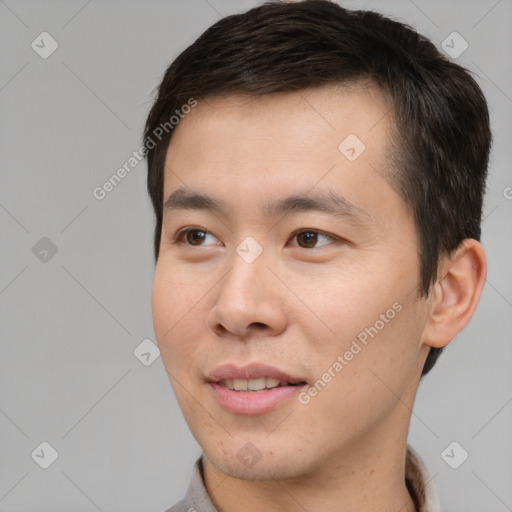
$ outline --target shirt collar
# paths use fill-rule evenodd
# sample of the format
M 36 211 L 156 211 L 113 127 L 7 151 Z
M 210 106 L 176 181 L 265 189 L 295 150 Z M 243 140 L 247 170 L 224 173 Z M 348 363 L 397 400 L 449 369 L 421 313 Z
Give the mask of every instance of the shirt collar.
M 417 512 L 439 512 L 440 510 L 437 494 L 427 467 L 416 451 L 409 445 L 407 445 L 406 459 L 405 478 L 407 487 L 416 505 Z
M 405 478 L 407 487 L 415 503 L 417 512 L 439 512 L 440 510 L 437 494 L 427 467 L 416 451 L 409 445 L 407 445 L 406 458 Z M 210 499 L 205 486 L 203 473 L 202 456 L 195 461 L 192 477 L 184 500 L 183 501 L 187 506 L 195 509 L 199 512 L 218 512 Z

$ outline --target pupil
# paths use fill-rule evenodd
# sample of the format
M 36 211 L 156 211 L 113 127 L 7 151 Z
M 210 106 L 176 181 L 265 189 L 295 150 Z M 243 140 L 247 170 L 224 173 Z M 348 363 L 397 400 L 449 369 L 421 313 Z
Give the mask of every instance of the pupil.
M 312 232 L 305 232 L 301 234 L 302 241 L 307 245 L 309 244 L 311 245 L 315 245 L 317 234 Z
M 193 242 L 199 242 L 199 243 L 203 240 L 205 235 L 204 232 L 198 231 L 191 231 L 188 233 L 189 243 L 190 241 L 193 245 Z

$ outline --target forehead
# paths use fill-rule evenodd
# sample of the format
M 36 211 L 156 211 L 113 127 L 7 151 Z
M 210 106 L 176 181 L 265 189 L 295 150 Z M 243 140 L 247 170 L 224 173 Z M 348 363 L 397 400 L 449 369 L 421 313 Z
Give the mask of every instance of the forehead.
M 185 142 L 197 142 L 199 138 L 207 134 L 210 139 L 223 139 L 225 133 L 215 131 L 222 126 L 225 130 L 228 124 L 233 128 L 228 133 L 240 140 L 244 135 L 266 137 L 268 141 L 278 142 L 271 137 L 278 134 L 280 142 L 285 143 L 292 140 L 305 146 L 314 144 L 317 138 L 329 135 L 335 140 L 344 133 L 357 133 L 364 138 L 380 124 L 380 129 L 376 131 L 372 137 L 372 143 L 385 132 L 392 119 L 392 103 L 388 95 L 375 85 L 369 82 L 354 83 L 311 88 L 293 92 L 283 92 L 258 96 L 237 94 L 205 97 L 199 100 L 197 106 L 183 118 L 174 130 L 170 146 L 175 147 Z M 237 131 L 243 125 L 243 132 Z M 192 130 L 196 131 L 195 138 Z
M 167 153 L 164 177 L 164 201 L 174 191 L 184 186 L 196 192 L 212 193 L 247 209 L 249 200 L 258 201 L 259 196 L 272 194 L 276 200 L 282 191 L 302 194 L 309 189 L 321 192 L 333 190 L 355 203 L 365 203 L 365 190 L 370 195 L 380 188 L 382 199 L 394 192 L 384 177 L 391 169 L 389 141 L 392 124 L 392 108 L 390 102 L 377 87 L 367 84 L 353 84 L 349 86 L 329 86 L 290 93 L 282 93 L 260 96 L 235 95 L 202 99 L 180 122 L 174 130 Z

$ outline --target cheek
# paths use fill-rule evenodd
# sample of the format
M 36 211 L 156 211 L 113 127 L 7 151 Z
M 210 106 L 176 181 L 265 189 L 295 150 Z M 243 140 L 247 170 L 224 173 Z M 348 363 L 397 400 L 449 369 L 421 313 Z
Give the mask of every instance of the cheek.
M 185 418 L 191 418 L 198 412 L 193 409 L 197 399 L 190 399 L 196 392 L 196 386 L 195 377 L 198 369 L 193 364 L 200 359 L 199 344 L 193 341 L 201 339 L 201 327 L 202 323 L 197 321 L 201 303 L 200 299 L 204 294 L 198 293 L 198 285 L 189 282 L 175 271 L 171 271 L 171 267 L 158 263 L 155 272 L 152 291 L 152 306 L 154 330 L 162 361 L 178 402 Z M 206 420 L 202 417 L 201 422 Z
M 350 341 L 366 328 L 374 324 L 401 296 L 400 283 L 392 282 L 389 271 L 379 270 L 375 264 L 370 268 L 362 263 L 357 264 L 313 270 L 307 274 L 307 279 L 304 279 L 304 273 L 289 280 L 292 285 L 295 298 L 291 297 L 290 302 L 296 305 L 294 309 L 297 314 L 295 320 L 305 332 L 311 332 L 311 339 L 314 343 L 314 352 L 323 351 L 341 350 L 350 345 Z M 388 316 L 394 315 L 396 311 L 392 310 Z
M 402 311 L 372 338 L 369 334 L 366 346 L 354 337 L 338 337 L 337 344 L 330 344 L 329 350 L 322 350 L 322 360 L 316 359 L 315 381 L 301 398 L 301 418 L 304 429 L 314 436 L 319 431 L 332 433 L 326 443 L 327 447 L 335 448 L 340 442 L 349 444 L 379 423 L 386 420 L 396 408 L 398 415 L 407 415 L 408 408 L 399 404 L 408 402 L 407 393 L 414 373 L 417 354 L 409 337 L 414 334 L 410 328 L 408 320 L 399 319 Z M 373 321 L 368 327 L 375 326 Z
M 353 399 L 357 402 L 363 398 L 373 403 L 372 396 L 382 398 L 382 394 L 393 396 L 386 387 L 400 391 L 412 376 L 420 348 L 421 333 L 425 322 L 423 305 L 417 302 L 413 292 L 416 274 L 412 272 L 405 276 L 401 267 L 395 268 L 383 264 L 382 268 L 367 269 L 363 272 L 350 272 L 339 269 L 339 273 L 333 273 L 329 276 L 317 276 L 311 282 L 322 282 L 317 286 L 300 286 L 294 290 L 308 307 L 298 319 L 308 345 L 305 349 L 310 361 L 314 378 L 322 380 L 319 384 L 324 399 L 330 402 L 329 395 L 333 391 L 333 399 L 337 400 L 337 388 L 347 401 Z M 324 381 L 328 381 L 323 392 Z M 379 376 L 386 384 L 379 382 Z
M 322 359 L 318 361 L 316 374 L 318 393 L 318 407 L 327 410 L 338 410 L 339 415 L 348 418 L 348 412 L 352 415 L 350 421 L 363 424 L 385 415 L 388 410 L 396 405 L 397 397 L 403 396 L 415 375 L 421 346 L 421 335 L 424 323 L 423 311 L 414 302 L 406 302 L 404 298 L 397 295 L 401 299 L 391 303 L 384 301 L 366 305 L 364 320 L 354 324 L 348 309 L 345 314 L 340 314 L 337 325 L 339 334 L 322 352 Z
M 181 372 L 184 368 L 183 364 L 192 360 L 190 356 L 193 346 L 187 341 L 194 338 L 194 329 L 198 329 L 199 322 L 194 322 L 194 310 L 198 307 L 197 288 L 192 283 L 188 283 L 174 272 L 170 272 L 164 265 L 158 264 L 155 270 L 152 291 L 152 310 L 154 330 L 162 359 L 167 370 L 177 370 Z

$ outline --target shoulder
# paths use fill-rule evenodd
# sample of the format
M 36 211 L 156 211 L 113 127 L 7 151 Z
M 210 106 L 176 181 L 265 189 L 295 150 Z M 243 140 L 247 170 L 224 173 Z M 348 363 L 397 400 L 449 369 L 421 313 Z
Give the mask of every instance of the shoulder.
M 202 455 L 196 461 L 193 467 L 190 482 L 185 497 L 164 512 L 218 512 L 210 499 L 204 481 L 202 461 Z

